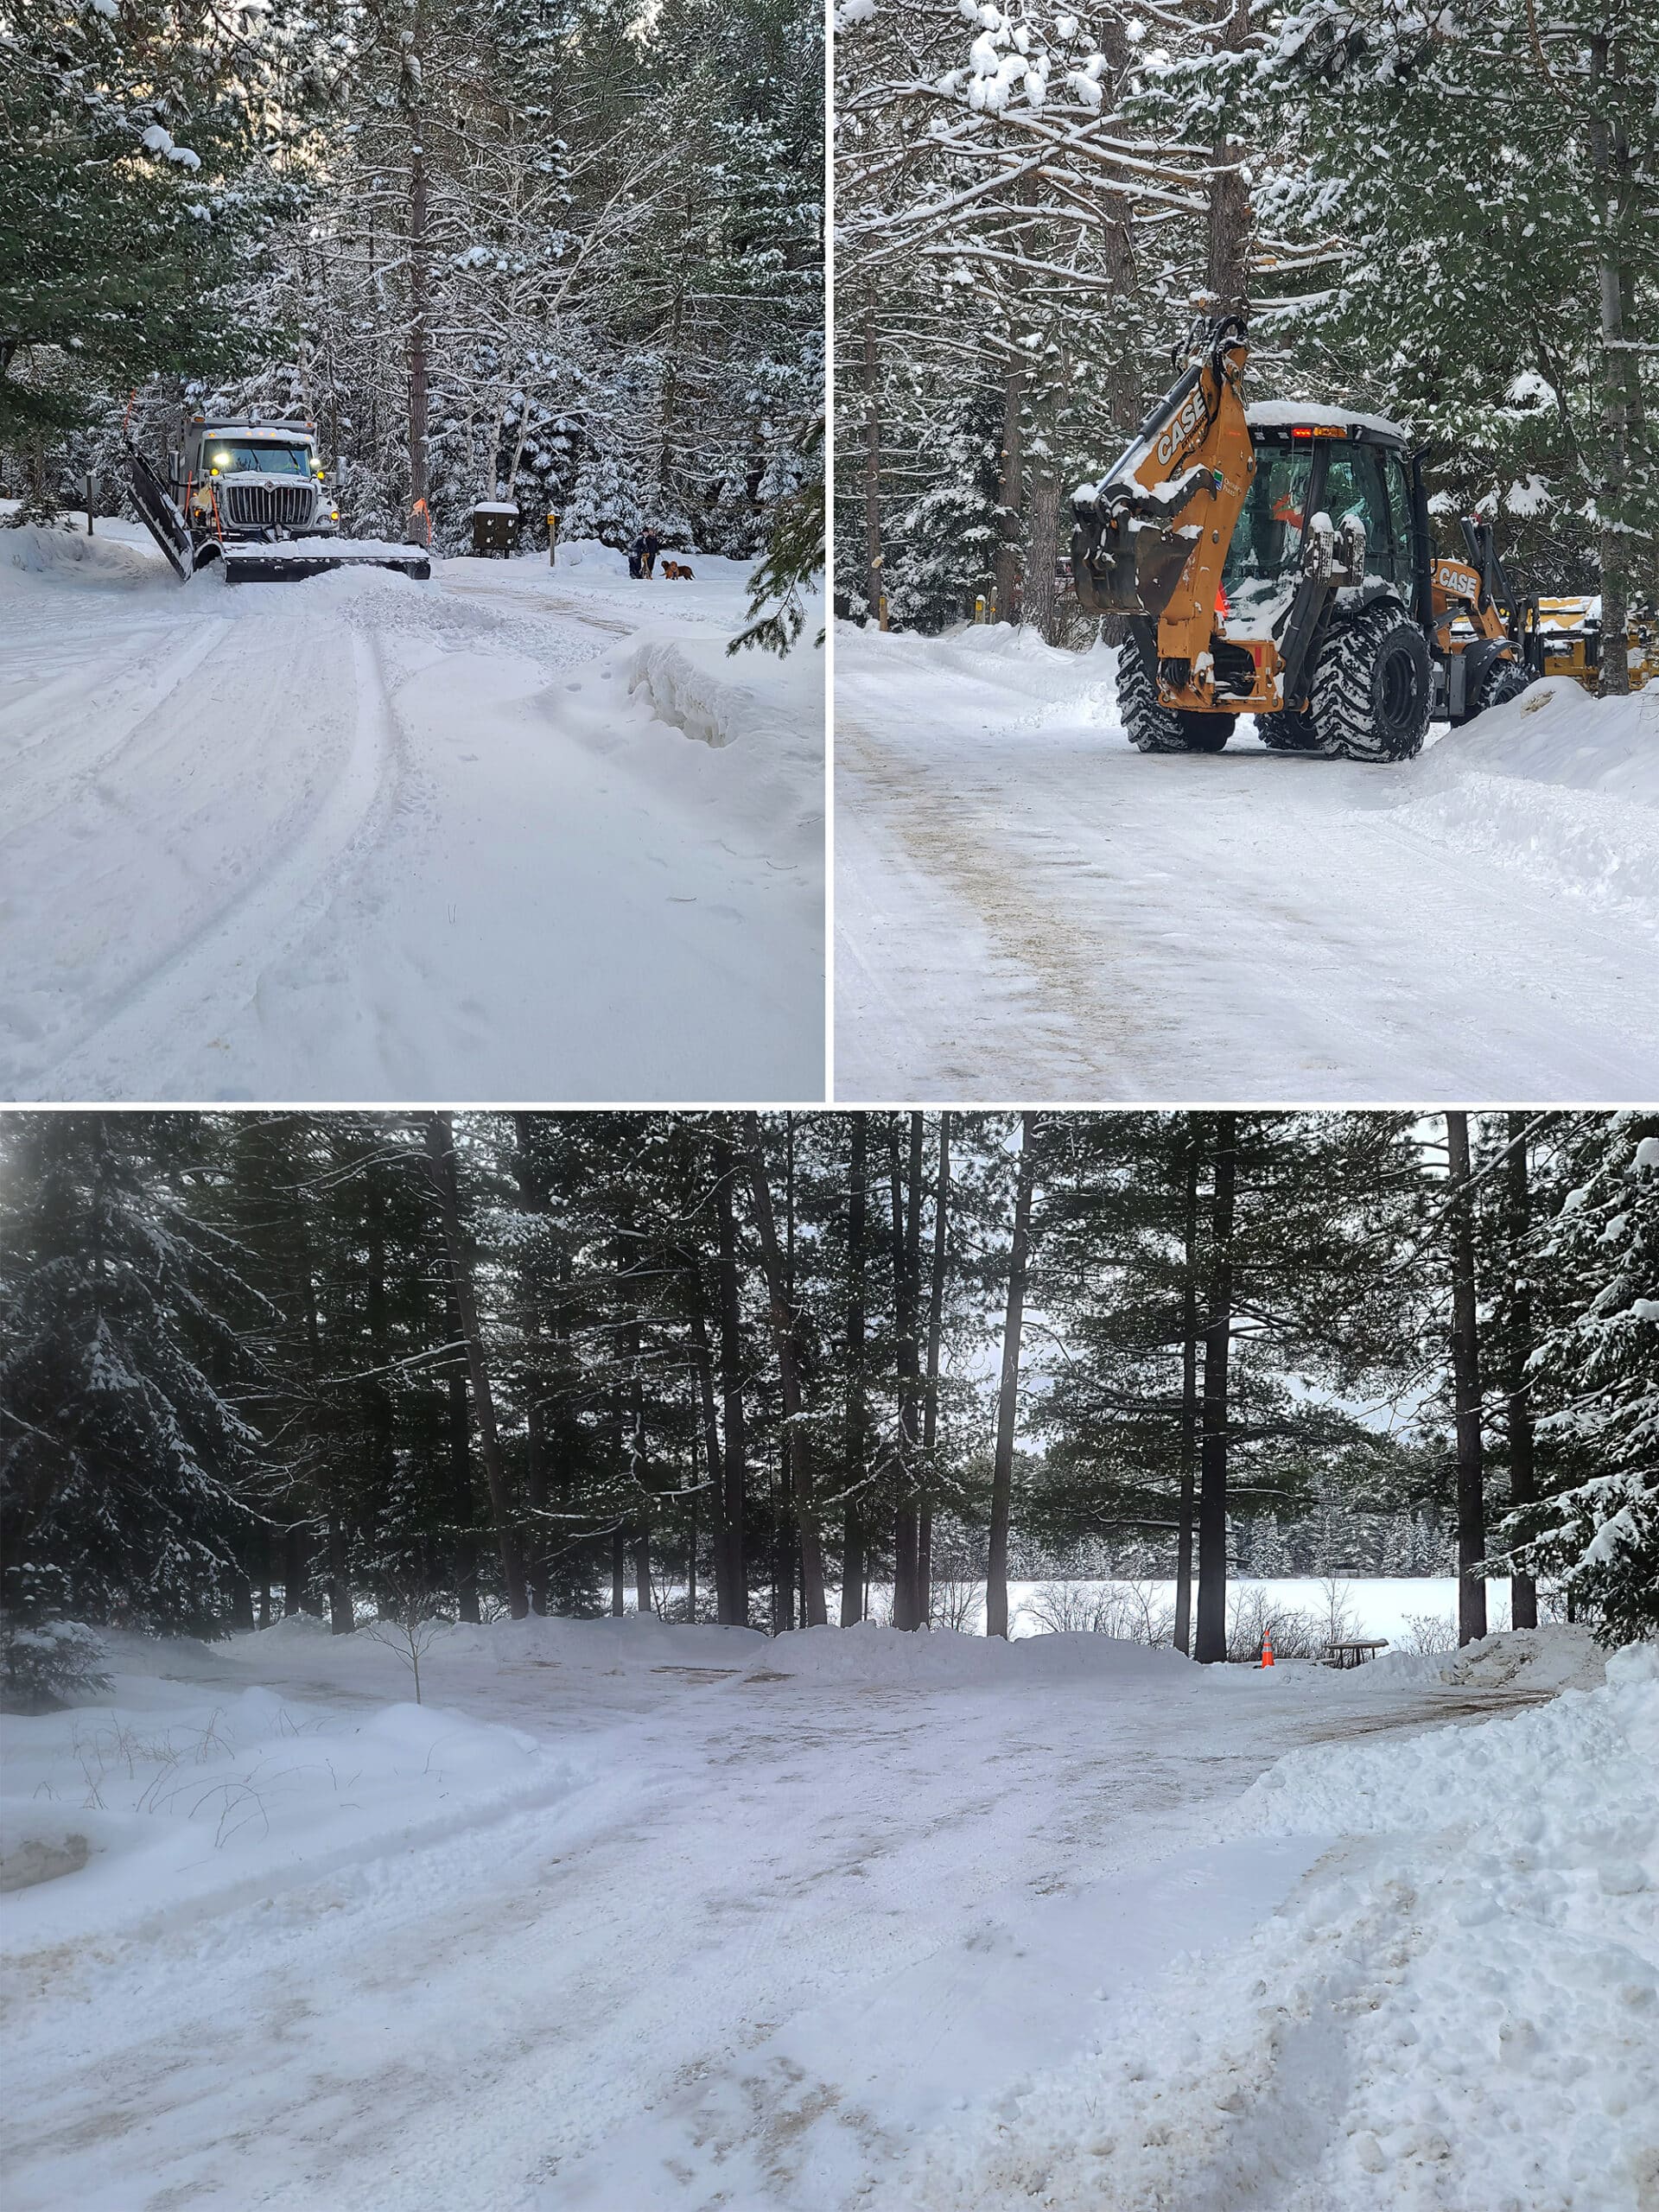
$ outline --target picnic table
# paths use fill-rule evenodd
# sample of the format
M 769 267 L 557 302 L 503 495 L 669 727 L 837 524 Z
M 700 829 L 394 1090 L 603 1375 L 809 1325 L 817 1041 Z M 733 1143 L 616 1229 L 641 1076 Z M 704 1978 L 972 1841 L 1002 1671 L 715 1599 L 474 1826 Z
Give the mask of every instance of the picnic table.
M 1389 1638 L 1376 1638 L 1329 1643 L 1326 1647 L 1329 1656 L 1325 1663 L 1342 1669 L 1356 1667 L 1363 1663 L 1376 1651 L 1389 1648 Z

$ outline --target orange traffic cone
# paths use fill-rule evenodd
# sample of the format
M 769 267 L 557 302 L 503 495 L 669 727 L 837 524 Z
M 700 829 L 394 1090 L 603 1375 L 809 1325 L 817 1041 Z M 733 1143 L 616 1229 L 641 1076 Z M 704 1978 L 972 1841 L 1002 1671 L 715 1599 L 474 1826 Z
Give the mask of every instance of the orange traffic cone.
M 1275 1663 L 1268 1632 L 1264 1632 L 1260 1665 L 1263 1668 L 1272 1668 Z

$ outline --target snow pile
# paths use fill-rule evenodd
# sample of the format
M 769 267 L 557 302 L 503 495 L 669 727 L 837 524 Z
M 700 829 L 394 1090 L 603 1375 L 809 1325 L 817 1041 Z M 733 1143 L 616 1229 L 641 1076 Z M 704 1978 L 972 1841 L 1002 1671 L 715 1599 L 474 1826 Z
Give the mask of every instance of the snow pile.
M 25 524 L 0 530 L 0 590 L 11 580 L 11 575 L 125 588 L 171 588 L 174 578 L 159 558 L 108 536 L 87 536 L 83 530 Z
M 1442 1665 L 1442 1679 L 1449 1683 L 1554 1692 L 1598 1688 L 1606 1677 L 1606 1656 L 1588 1628 L 1557 1624 L 1544 1629 L 1493 1634 L 1468 1646 Z
M 626 657 L 627 688 L 632 695 L 642 694 L 658 718 L 717 748 L 743 738 L 763 739 L 772 720 L 757 695 L 729 679 L 730 666 L 721 647 L 698 641 L 671 638 L 652 639 L 634 647 Z
M 1605 1655 L 1587 1628 L 1558 1624 L 1537 1630 L 1498 1630 L 1457 1652 L 1431 1655 L 1389 1652 L 1380 1655 L 1367 1669 L 1351 1670 L 1342 1679 L 1355 1683 L 1364 1672 L 1379 1686 L 1433 1682 L 1552 1694 L 1564 1689 L 1586 1689 L 1599 1687 L 1605 1679 Z
M 781 658 L 755 647 L 730 654 L 725 639 L 674 632 L 643 640 L 624 657 L 623 665 L 629 693 L 642 696 L 658 718 L 717 748 L 745 739 L 773 744 L 785 732 L 792 741 L 809 732 L 816 738 L 823 728 L 825 656 L 810 643 L 819 626 L 810 606 L 807 628 L 789 654 Z
M 763 843 L 773 868 L 786 865 L 816 878 L 823 863 L 824 798 L 825 654 L 810 644 L 818 626 L 809 610 L 809 629 L 785 658 L 753 648 L 730 656 L 724 628 L 711 635 L 706 619 L 698 632 L 644 637 L 620 658 L 619 673 L 629 693 L 658 721 L 718 752 L 735 753 L 726 772 L 740 793 L 746 827 Z
M 1100 2049 L 929 2143 L 896 2201 L 918 2208 L 1096 2212 L 1642 2212 L 1659 2184 L 1659 1648 L 1643 1645 L 1610 1661 L 1605 1687 L 1471 1728 L 1293 1753 L 1246 1794 L 1244 1823 L 1263 1833 L 1347 1834 L 1285 1907 L 1236 1950 L 1183 1963 L 1116 2015 Z
M 965 623 L 937 636 L 897 632 L 887 633 L 844 622 L 836 626 L 836 712 L 880 728 L 896 711 L 908 717 L 914 703 L 903 695 L 918 685 L 936 702 L 947 685 L 952 694 L 953 719 L 1007 729 L 1038 728 L 1058 721 L 1070 727 L 1103 728 L 1122 734 L 1116 702 L 1116 651 L 1100 644 L 1083 654 L 1048 645 L 1034 628 Z
M 313 1705 L 257 1687 L 218 1700 L 156 1681 L 121 1678 L 116 1702 L 39 1717 L 9 1719 L 0 1812 L 0 1887 L 16 1891 L 7 1906 L 4 1950 L 16 1955 L 55 1942 L 248 1901 L 291 1880 L 309 1882 L 335 1867 L 474 1824 L 493 1811 L 563 1796 L 579 1780 L 569 1764 L 522 1732 L 409 1702 L 353 1713 Z
M 1562 888 L 1597 900 L 1652 910 L 1659 902 L 1659 687 L 1623 700 L 1594 700 L 1567 678 L 1552 678 L 1535 685 L 1516 700 L 1443 737 L 1415 764 L 1402 788 L 1407 810 L 1429 833 L 1525 868 Z
M 1040 1680 L 1103 1676 L 1166 1683 L 1194 1678 L 1190 1661 L 1177 1652 L 1086 1632 L 1028 1636 L 1012 1642 L 944 1629 L 914 1635 L 867 1622 L 849 1628 L 826 1627 L 786 1632 L 767 1645 L 758 1672 L 824 1682 L 888 1683 L 942 1688 L 997 1681 L 1019 1684 Z
M 556 561 L 551 564 L 556 573 L 561 569 L 586 569 L 591 577 L 605 575 L 628 577 L 627 556 L 623 551 L 594 538 L 574 538 L 558 543 Z
M 1659 691 L 1645 691 L 1624 699 L 1593 699 L 1569 678 L 1541 680 L 1504 707 L 1491 709 L 1462 728 L 1450 733 L 1427 754 L 1420 779 L 1446 786 L 1472 772 L 1562 789 L 1596 792 L 1619 801 L 1659 806 Z

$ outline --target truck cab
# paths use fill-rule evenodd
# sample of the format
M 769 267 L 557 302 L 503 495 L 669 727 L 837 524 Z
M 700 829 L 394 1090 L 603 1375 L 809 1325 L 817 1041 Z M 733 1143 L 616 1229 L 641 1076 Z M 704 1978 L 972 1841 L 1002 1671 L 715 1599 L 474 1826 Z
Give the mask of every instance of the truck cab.
M 269 543 L 288 538 L 334 536 L 338 531 L 338 512 L 313 424 L 291 422 L 223 421 L 196 415 L 186 422 L 181 448 L 169 456 L 173 495 L 199 543 Z

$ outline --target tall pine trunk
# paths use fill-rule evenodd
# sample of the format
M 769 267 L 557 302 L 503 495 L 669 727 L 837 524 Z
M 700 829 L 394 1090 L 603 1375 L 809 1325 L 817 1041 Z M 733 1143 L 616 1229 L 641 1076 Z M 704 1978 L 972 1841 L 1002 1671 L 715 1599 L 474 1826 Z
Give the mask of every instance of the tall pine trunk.
M 1446 1116 L 1449 1172 L 1452 1179 L 1452 1355 L 1456 1429 L 1459 1647 L 1487 1634 L 1486 1584 L 1480 1572 L 1485 1554 L 1483 1423 L 1474 1221 L 1467 1112 L 1448 1111 Z
M 809 1625 L 827 1625 L 821 1546 L 817 1526 L 804 1394 L 797 1354 L 796 1319 L 788 1300 L 770 1186 L 766 1169 L 758 1114 L 751 1111 L 743 1116 L 749 1172 L 774 1344 L 785 1413 L 791 1500 L 799 1533 L 804 1610 Z
M 1182 1380 L 1179 1497 L 1173 1646 L 1183 1653 L 1191 1653 L 1194 1498 L 1198 1445 L 1198 1360 L 1199 1349 L 1198 1212 L 1200 1146 L 1197 1116 L 1188 1114 L 1183 1215 Z
M 327 1525 L 329 1574 L 328 1599 L 332 1633 L 336 1635 L 349 1634 L 356 1628 L 350 1580 L 347 1532 L 345 1522 L 339 1511 L 330 1511 Z
M 717 1140 L 715 1148 L 716 1182 L 715 1193 L 717 1231 L 721 1386 L 723 1433 L 723 1519 L 732 1624 L 747 1626 L 748 1617 L 746 1521 L 747 1473 L 743 1383 L 744 1370 L 734 1194 L 737 1169 L 728 1145 Z
M 478 1314 L 470 1250 L 461 1221 L 452 1119 L 447 1113 L 429 1113 L 423 1116 L 427 1155 L 463 1340 L 474 1411 L 510 1614 L 514 1620 L 524 1618 L 529 1611 L 525 1579 L 512 1524 L 512 1513 L 496 1420 L 494 1400 Z
M 308 1533 L 302 1524 L 294 1523 L 284 1531 L 283 1560 L 283 1611 L 284 1618 L 291 1618 L 306 1607 L 309 1580 Z
M 1031 444 L 1031 478 L 1021 618 L 1052 645 L 1059 644 L 1063 618 L 1058 573 L 1060 529 L 1061 489 L 1054 449 L 1057 429 L 1056 379 L 1063 385 L 1066 372 L 1063 360 L 1058 368 L 1046 365 L 1033 394 L 1035 435 Z
M 452 1369 L 447 1380 L 448 1449 L 450 1493 L 455 1532 L 453 1551 L 458 1616 L 462 1622 L 475 1623 L 480 1619 L 471 1447 L 471 1417 L 465 1368 Z M 447 1342 L 452 1345 L 460 1340 L 461 1327 L 452 1281 L 443 1284 Z
M 1628 645 L 1629 557 L 1624 524 L 1630 469 L 1631 397 L 1637 357 L 1628 348 L 1624 323 L 1625 273 L 1620 264 L 1623 207 L 1630 167 L 1629 145 L 1600 105 L 1609 72 L 1611 41 L 1604 34 L 1589 37 L 1592 115 L 1588 134 L 1600 225 L 1599 310 L 1605 466 L 1598 501 L 1600 514 L 1599 553 L 1601 597 L 1599 696 L 1621 697 L 1629 694 Z
M 1210 186 L 1206 248 L 1206 289 L 1212 295 L 1218 311 L 1245 313 L 1249 289 L 1248 268 L 1251 215 L 1249 191 L 1238 168 L 1245 149 L 1229 142 L 1224 133 L 1212 143 L 1211 155 L 1216 171 Z M 1249 37 L 1249 0 L 1233 0 L 1230 11 L 1216 42 L 1222 51 L 1243 52 Z
M 1021 1116 L 1021 1148 L 1017 1174 L 993 1471 L 986 1602 L 986 1635 L 1007 1638 L 1009 1624 L 1007 1558 L 1020 1353 L 1027 1270 L 1037 1116 L 1029 1111 Z
M 918 1342 L 921 1115 L 911 1115 L 907 1175 L 901 1160 L 896 1128 L 889 1135 L 889 1171 L 895 1301 L 898 1411 L 897 1473 L 901 1492 L 895 1515 L 893 1626 L 911 1632 L 923 1625 L 918 1598 L 920 1358 Z
M 410 164 L 408 241 L 409 308 L 406 345 L 409 411 L 408 434 L 410 516 L 407 535 L 421 543 L 429 533 L 419 527 L 414 510 L 429 498 L 429 360 L 430 312 L 430 252 L 424 84 L 426 13 L 424 0 L 416 0 L 410 44 L 404 60 L 402 94 L 408 118 Z
M 1203 1664 L 1224 1662 L 1227 1656 L 1227 1502 L 1230 1411 L 1230 1370 L 1232 1325 L 1237 1116 L 1224 1112 L 1216 1116 L 1211 1269 L 1205 1329 L 1198 1523 L 1198 1582 L 1195 1658 Z
M 874 310 L 867 308 L 861 323 L 861 365 L 865 404 L 866 442 L 863 462 L 863 489 L 866 591 L 872 620 L 879 620 L 884 591 L 880 488 L 882 437 L 880 401 L 880 379 Z
M 701 1426 L 706 1488 L 713 1525 L 712 1553 L 715 1573 L 716 1618 L 721 1624 L 746 1624 L 737 1600 L 737 1577 L 734 1572 L 733 1532 L 728 1526 L 721 1449 L 716 1411 L 713 1358 L 705 1316 L 700 1307 L 695 1307 L 692 1322 L 697 1394 L 696 1416 Z M 701 1279 L 693 1283 L 693 1298 L 702 1296 Z
M 1506 1164 L 1507 1230 L 1510 1274 L 1508 1351 L 1508 1410 L 1510 1510 L 1532 1504 L 1536 1495 L 1535 1429 L 1528 1367 L 1534 1347 L 1530 1238 L 1531 1199 L 1526 1114 L 1512 1112 L 1508 1116 L 1509 1152 Z M 1532 1629 L 1537 1626 L 1537 1588 L 1534 1574 L 1516 1570 L 1512 1573 L 1510 1625 L 1515 1629 Z
M 996 620 L 1001 622 L 1016 623 L 1020 618 L 1024 501 L 1022 414 L 1025 391 L 1024 371 L 1015 367 L 1007 371 L 1004 381 L 1004 418 L 1001 456 L 996 544 L 994 572 Z
M 547 1613 L 549 1562 L 544 1517 L 549 1505 L 549 1484 L 540 1391 L 539 1352 L 543 1332 L 542 1307 L 531 1255 L 533 1247 L 528 1239 L 519 1275 L 524 1331 L 530 1354 L 521 1381 L 525 1426 L 525 1484 L 529 1521 L 525 1553 L 525 1569 L 531 1609 L 538 1616 Z M 513 1168 L 522 1211 L 536 1218 L 546 1217 L 550 1195 L 537 1166 L 531 1141 L 534 1116 L 521 1112 L 514 1114 L 515 1138 Z
M 849 1626 L 863 1618 L 865 1485 L 868 1453 L 867 1377 L 865 1373 L 867 1306 L 866 1261 L 868 1127 L 865 1115 L 851 1116 L 848 1241 L 849 1284 L 846 1333 L 848 1376 L 845 1426 L 847 1501 L 844 1513 L 840 1612 L 840 1625 Z
M 951 1116 L 945 1110 L 940 1115 L 938 1165 L 936 1189 L 923 1407 L 922 1459 L 926 1483 L 918 1524 L 917 1555 L 918 1610 L 924 1622 L 931 1618 L 931 1546 L 941 1352 L 944 1297 L 948 1268 Z

